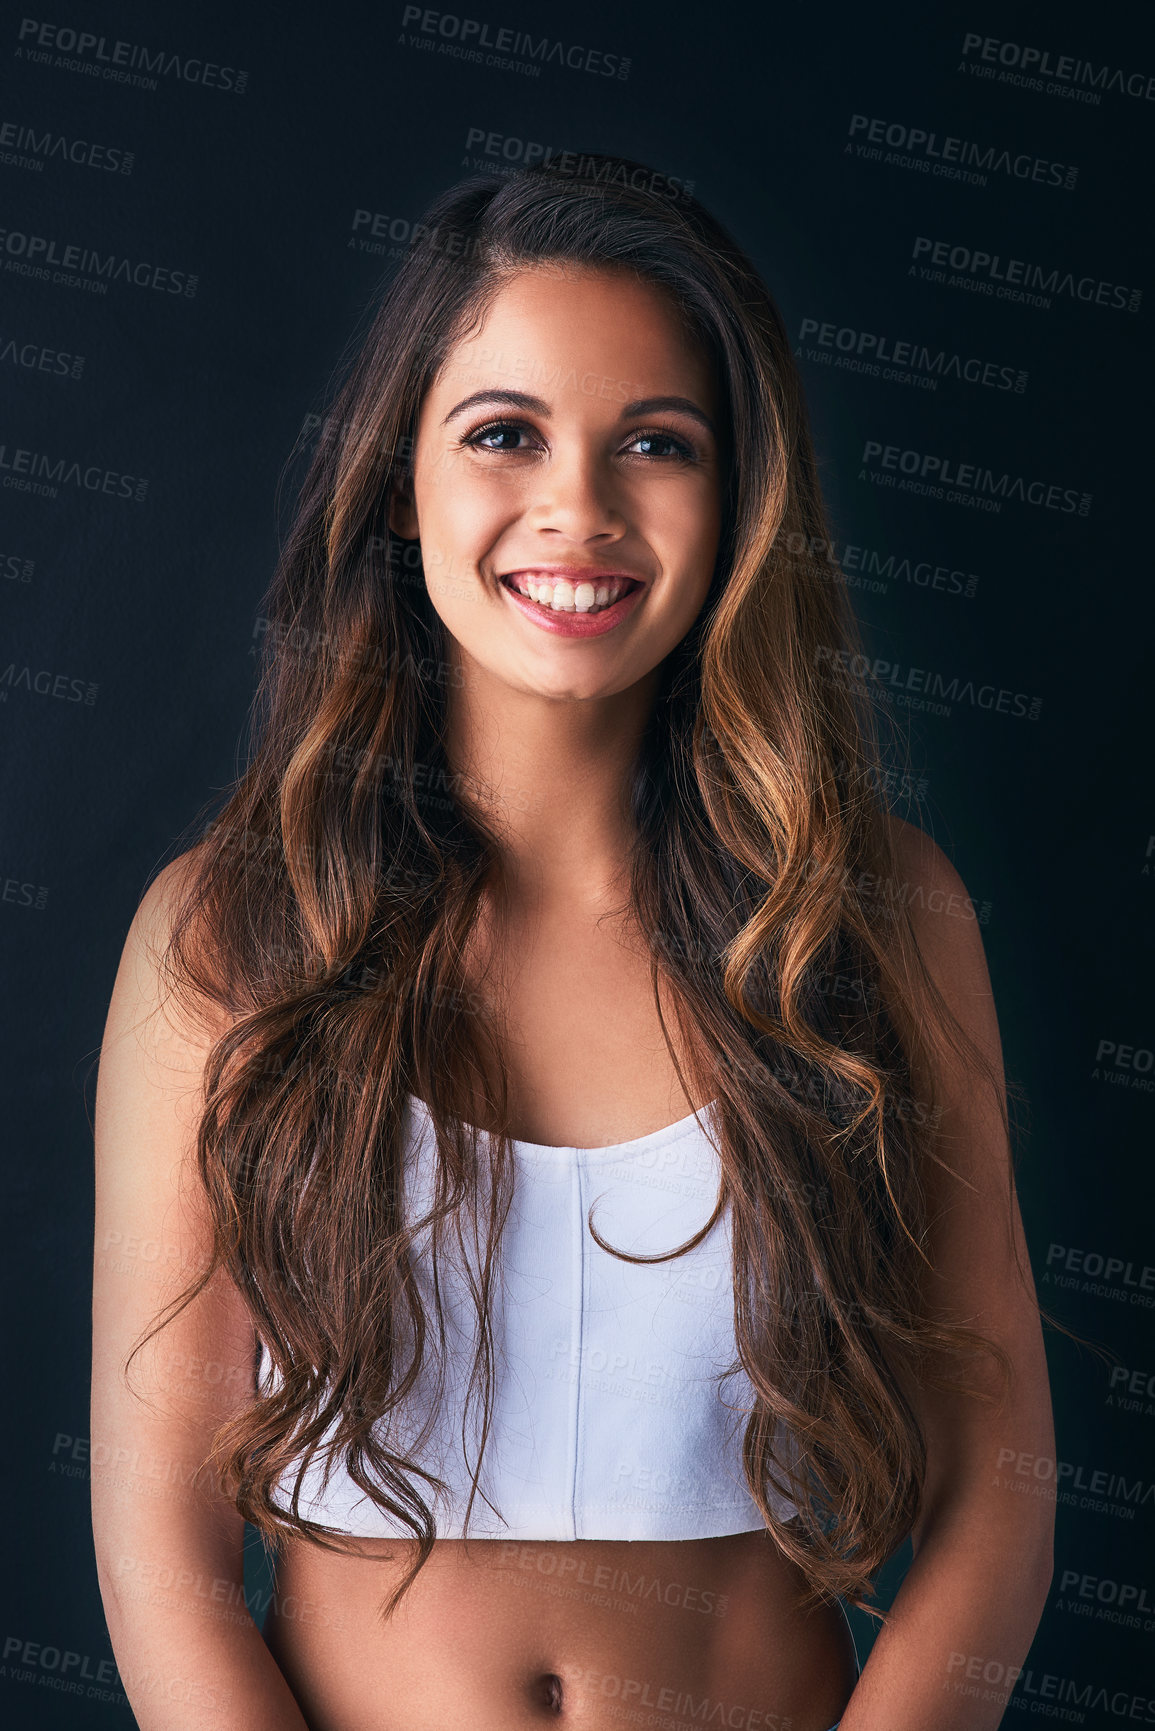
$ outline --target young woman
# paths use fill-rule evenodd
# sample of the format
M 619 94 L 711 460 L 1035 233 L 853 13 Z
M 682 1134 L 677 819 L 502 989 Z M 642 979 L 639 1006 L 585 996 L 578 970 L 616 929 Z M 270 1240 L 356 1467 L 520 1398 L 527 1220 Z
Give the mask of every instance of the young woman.
M 100 1576 L 118 1666 L 143 1731 L 421 1731 L 450 1724 L 500 1731 L 558 1716 L 585 1730 L 626 1724 L 860 1731 L 992 1731 L 1031 1641 L 1051 1574 L 1049 1505 L 1002 1489 L 1001 1461 L 1054 1452 L 1044 1352 L 1010 1168 L 998 1032 L 973 905 L 947 859 L 923 833 L 887 815 L 870 710 L 848 673 L 855 641 L 835 570 L 816 555 L 828 537 L 800 387 L 781 319 L 747 258 L 695 202 L 659 196 L 647 171 L 591 158 L 456 187 L 434 204 L 332 406 L 270 594 L 254 753 L 221 815 L 143 896 L 111 1003 L 98 1089 L 92 1502 Z M 840 1600 L 867 1605 L 877 1568 L 909 1538 L 914 1558 L 860 1676 Z M 276 1591 L 262 1634 L 243 1601 L 243 1519 L 276 1544 Z

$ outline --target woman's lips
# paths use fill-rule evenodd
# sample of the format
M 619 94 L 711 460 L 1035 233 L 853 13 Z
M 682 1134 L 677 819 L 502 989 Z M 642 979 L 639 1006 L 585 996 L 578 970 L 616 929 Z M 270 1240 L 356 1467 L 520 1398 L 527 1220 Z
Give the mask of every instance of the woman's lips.
M 558 635 L 577 637 L 599 636 L 617 627 L 635 608 L 644 593 L 645 583 L 629 574 L 568 567 L 530 567 L 502 575 L 500 581 L 502 590 L 522 613 L 540 628 Z M 533 578 L 553 582 L 564 580 L 574 588 L 583 583 L 596 585 L 624 581 L 632 586 L 619 599 L 595 611 L 556 609 L 520 593 L 514 586 L 514 578 Z

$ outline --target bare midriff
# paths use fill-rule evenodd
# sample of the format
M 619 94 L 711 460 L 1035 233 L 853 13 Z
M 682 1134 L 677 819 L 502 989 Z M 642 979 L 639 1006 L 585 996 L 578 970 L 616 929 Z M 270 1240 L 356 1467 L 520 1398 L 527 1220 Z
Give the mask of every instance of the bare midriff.
M 407 1542 L 360 1540 L 357 1558 L 295 1540 L 282 1548 L 264 1635 L 313 1731 L 513 1731 L 559 1721 L 582 1731 L 698 1731 L 703 1725 L 735 1731 L 827 1731 L 840 1716 L 856 1677 L 850 1630 L 837 1606 L 798 1610 L 804 1579 L 764 1531 L 688 1541 L 440 1540 L 390 1620 L 381 1620 L 381 1605 L 413 1559 Z

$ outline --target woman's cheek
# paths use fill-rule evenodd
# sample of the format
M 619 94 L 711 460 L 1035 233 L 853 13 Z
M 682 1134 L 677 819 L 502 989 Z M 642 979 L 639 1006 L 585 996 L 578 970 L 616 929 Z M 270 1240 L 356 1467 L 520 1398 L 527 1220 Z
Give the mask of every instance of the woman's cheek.
M 664 571 L 692 575 L 700 564 L 707 561 L 712 569 L 720 528 L 720 514 L 712 495 L 697 486 L 688 486 L 683 490 L 669 489 L 662 499 L 649 499 L 644 514 L 640 513 L 635 521 L 643 537 L 657 555 Z
M 442 506 L 446 531 L 457 546 L 470 549 L 474 559 L 490 549 L 496 536 L 521 516 L 520 490 L 508 485 L 495 484 L 475 477 L 462 477 L 452 489 L 443 489 Z

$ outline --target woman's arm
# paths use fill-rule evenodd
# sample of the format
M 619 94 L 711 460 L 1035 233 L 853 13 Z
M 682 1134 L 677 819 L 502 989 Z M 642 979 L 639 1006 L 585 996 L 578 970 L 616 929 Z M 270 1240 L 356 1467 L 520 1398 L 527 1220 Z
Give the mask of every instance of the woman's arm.
M 940 1073 L 942 1156 L 958 1176 L 930 1175 L 934 1220 L 929 1251 L 935 1269 L 927 1301 L 942 1316 L 968 1324 L 1000 1344 L 1010 1360 L 1013 1380 L 1006 1401 L 996 1406 L 907 1384 L 928 1445 L 926 1497 L 912 1538 L 915 1557 L 841 1721 L 842 1731 L 996 1731 L 1043 1612 L 1052 1573 L 1053 1498 L 1009 1491 L 1006 1463 L 1024 1456 L 1053 1460 L 1054 1440 L 1047 1368 L 1018 1205 L 1008 1188 L 1006 1135 L 991 1089 L 954 1061 Z M 1000 1038 L 980 933 L 965 887 L 938 847 L 919 831 L 900 824 L 899 847 L 903 879 L 910 887 L 916 935 L 927 967 L 954 1014 L 1003 1078 Z
M 175 862 L 152 884 L 133 922 L 118 971 L 101 1051 L 95 1116 L 96 1180 L 91 1437 L 93 1527 L 101 1594 L 121 1678 L 141 1731 L 306 1731 L 306 1723 L 245 1604 L 243 1590 L 243 1521 L 199 1469 L 214 1432 L 250 1395 L 254 1373 L 254 1331 L 234 1285 L 219 1278 L 136 1356 L 127 1388 L 124 1368 L 134 1342 L 197 1268 L 209 1238 L 203 1194 L 193 1160 L 197 1097 L 208 1043 L 162 1001 L 153 956 L 163 944 L 182 861 Z

